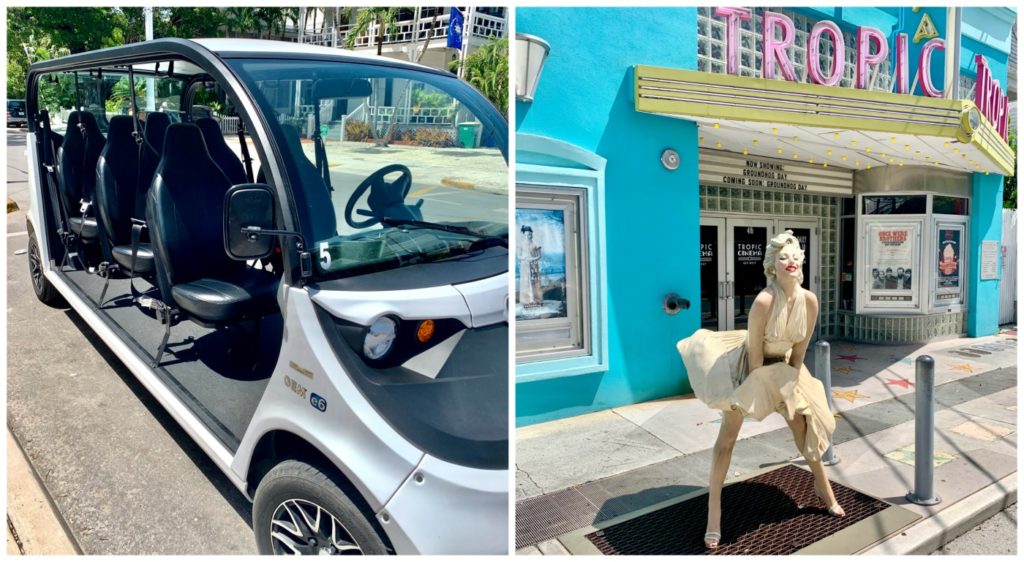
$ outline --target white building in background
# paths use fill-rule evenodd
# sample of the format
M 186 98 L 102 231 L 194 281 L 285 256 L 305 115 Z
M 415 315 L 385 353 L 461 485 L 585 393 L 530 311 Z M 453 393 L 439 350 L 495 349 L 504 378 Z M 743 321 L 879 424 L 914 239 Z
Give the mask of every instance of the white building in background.
M 390 33 L 384 35 L 385 31 L 376 22 L 355 39 L 353 50 L 376 52 L 379 37 L 384 34 L 381 55 L 404 60 L 415 60 L 429 36 L 430 41 L 419 63 L 435 68 L 448 69 L 450 63 L 478 49 L 492 38 L 501 38 L 507 36 L 507 7 L 456 7 L 462 14 L 466 24 L 463 39 L 464 43 L 463 52 L 447 46 L 450 27 L 452 7 L 447 6 L 401 8 Z M 288 30 L 287 36 L 301 43 L 346 49 L 356 15 L 352 15 L 349 22 L 344 23 L 343 8 L 310 7 L 300 9 L 299 21 L 306 22 L 301 28 Z

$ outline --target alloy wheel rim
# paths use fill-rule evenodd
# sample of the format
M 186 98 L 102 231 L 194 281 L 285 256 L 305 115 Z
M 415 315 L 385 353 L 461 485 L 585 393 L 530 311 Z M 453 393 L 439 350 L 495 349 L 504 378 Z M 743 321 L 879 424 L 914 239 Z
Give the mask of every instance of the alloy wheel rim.
M 326 509 L 316 503 L 302 499 L 289 499 L 280 503 L 274 511 L 270 526 L 270 538 L 274 554 L 348 555 L 363 555 L 362 549 L 339 519 Z
M 44 279 L 41 266 L 41 260 L 39 256 L 39 251 L 38 246 L 33 240 L 30 241 L 29 262 L 30 272 L 34 287 L 38 294 L 42 289 Z

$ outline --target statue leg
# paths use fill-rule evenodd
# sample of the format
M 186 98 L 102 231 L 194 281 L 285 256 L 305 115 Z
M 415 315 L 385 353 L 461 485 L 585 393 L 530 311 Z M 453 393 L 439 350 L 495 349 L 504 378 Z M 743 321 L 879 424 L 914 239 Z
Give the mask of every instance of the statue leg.
M 731 460 L 732 453 L 743 422 L 743 414 L 736 410 L 723 411 L 723 418 L 719 434 L 713 449 L 712 459 L 709 483 L 707 533 L 721 533 L 721 493 Z M 711 540 L 706 537 L 705 541 L 708 548 L 717 548 L 718 540 Z

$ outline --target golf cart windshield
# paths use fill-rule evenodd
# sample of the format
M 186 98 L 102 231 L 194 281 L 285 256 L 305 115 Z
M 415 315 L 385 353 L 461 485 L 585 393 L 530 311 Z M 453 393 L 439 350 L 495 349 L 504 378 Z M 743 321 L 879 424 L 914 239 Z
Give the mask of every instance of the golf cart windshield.
M 453 76 L 381 65 L 332 61 L 244 59 L 227 60 L 249 88 L 266 117 L 283 155 L 301 228 L 314 254 L 314 277 L 322 279 L 344 277 L 420 263 L 456 259 L 498 246 L 507 247 L 507 124 L 485 98 Z

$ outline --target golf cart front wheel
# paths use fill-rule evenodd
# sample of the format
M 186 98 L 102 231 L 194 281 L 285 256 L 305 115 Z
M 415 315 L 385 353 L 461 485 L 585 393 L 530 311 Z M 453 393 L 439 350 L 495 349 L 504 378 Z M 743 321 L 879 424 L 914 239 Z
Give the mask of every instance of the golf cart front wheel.
M 388 554 L 388 550 L 370 521 L 333 479 L 316 467 L 299 461 L 289 460 L 276 465 L 263 479 L 256 490 L 253 508 L 253 524 L 259 554 L 368 555 Z

